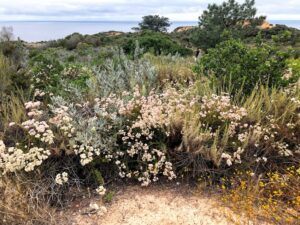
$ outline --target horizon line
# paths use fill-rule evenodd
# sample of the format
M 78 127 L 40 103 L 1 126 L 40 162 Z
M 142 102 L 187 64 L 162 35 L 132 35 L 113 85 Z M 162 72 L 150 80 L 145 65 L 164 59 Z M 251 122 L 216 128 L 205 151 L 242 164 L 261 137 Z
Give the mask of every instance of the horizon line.
M 0 22 L 138 22 L 138 23 L 142 21 L 138 20 L 140 21 L 128 20 L 0 20 Z M 173 22 L 198 22 L 198 20 L 191 21 L 187 20 L 188 21 L 174 20 L 170 20 L 171 24 Z
M 141 22 L 141 20 L 137 21 L 138 20 L 0 20 L 0 22 L 128 22 L 137 23 Z M 300 19 L 267 19 L 267 21 L 300 21 Z M 173 22 L 199 22 L 199 20 L 185 20 L 187 21 L 179 20 L 170 20 L 171 24 Z

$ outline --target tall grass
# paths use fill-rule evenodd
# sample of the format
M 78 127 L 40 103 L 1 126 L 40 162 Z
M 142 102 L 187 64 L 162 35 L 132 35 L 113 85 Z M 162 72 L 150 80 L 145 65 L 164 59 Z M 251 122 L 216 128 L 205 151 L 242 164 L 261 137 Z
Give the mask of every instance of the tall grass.
M 193 66 L 195 62 L 194 58 L 192 57 L 182 57 L 178 55 L 170 56 L 172 55 L 166 56 L 160 56 L 156 57 L 150 54 L 146 54 L 145 57 L 147 59 L 155 66 L 158 74 L 158 79 L 161 85 L 163 85 L 169 83 L 184 84 L 186 85 L 190 83 L 195 81 L 196 75 L 193 71 Z
M 9 90 L 12 84 L 11 75 L 11 66 L 9 60 L 1 54 L 0 55 L 0 102 L 2 101 L 4 97 L 6 92 L 11 90 Z

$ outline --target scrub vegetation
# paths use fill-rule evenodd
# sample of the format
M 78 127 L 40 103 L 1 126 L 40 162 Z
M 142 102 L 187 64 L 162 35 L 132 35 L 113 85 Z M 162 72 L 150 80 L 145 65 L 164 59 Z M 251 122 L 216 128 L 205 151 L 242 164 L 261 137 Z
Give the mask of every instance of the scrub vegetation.
M 0 36 L 0 224 L 56 224 L 55 211 L 62 208 L 81 190 L 86 190 L 108 202 L 112 201 L 114 191 L 110 189 L 112 183 L 125 185 L 134 182 L 147 186 L 160 182 L 175 182 L 186 180 L 203 188 L 222 193 L 222 202 L 233 210 L 252 220 L 264 220 L 272 224 L 299 224 L 300 196 L 300 95 L 299 89 L 300 63 L 299 55 L 300 30 L 279 25 L 262 28 L 266 17 L 256 17 L 255 1 L 247 1 L 243 4 L 230 0 L 221 5 L 211 4 L 199 19 L 199 26 L 182 32 L 166 33 L 169 22 L 167 18 L 153 15 L 144 17 L 138 30 L 132 33 L 109 32 L 90 35 L 72 34 L 64 39 L 34 44 L 13 40 L 12 28 L 2 28 Z

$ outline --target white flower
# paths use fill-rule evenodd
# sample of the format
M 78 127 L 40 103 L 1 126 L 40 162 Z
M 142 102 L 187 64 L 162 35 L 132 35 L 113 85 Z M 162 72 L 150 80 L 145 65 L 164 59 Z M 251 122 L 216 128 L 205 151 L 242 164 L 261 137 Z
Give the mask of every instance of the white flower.
M 60 185 L 64 185 L 63 184 L 68 182 L 68 173 L 64 172 L 62 174 L 58 173 L 60 174 L 57 174 L 55 180 L 56 184 Z
M 106 190 L 103 186 L 99 186 L 96 190 L 97 193 L 102 196 L 105 195 L 106 191 Z

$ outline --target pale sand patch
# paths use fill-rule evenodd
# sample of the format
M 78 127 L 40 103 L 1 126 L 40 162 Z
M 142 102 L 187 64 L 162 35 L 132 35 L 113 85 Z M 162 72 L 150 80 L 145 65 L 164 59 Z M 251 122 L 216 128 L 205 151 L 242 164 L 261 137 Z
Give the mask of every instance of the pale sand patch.
M 181 188 L 171 188 L 155 186 L 146 188 L 144 188 L 137 186 L 130 186 L 121 191 L 118 192 L 110 205 L 106 205 L 107 209 L 107 213 L 100 215 L 95 214 L 89 215 L 83 215 L 84 207 L 78 207 L 78 211 L 66 212 L 70 221 L 66 224 L 79 225 L 230 225 L 235 224 L 227 218 L 231 218 L 241 221 L 239 217 L 231 213 L 229 209 L 222 207 L 217 196 L 210 196 L 198 193 L 182 191 Z M 101 206 L 101 201 L 94 199 L 86 199 L 85 201 L 96 203 Z M 248 221 L 244 221 L 239 224 L 255 224 Z M 258 223 L 261 225 L 264 223 Z

